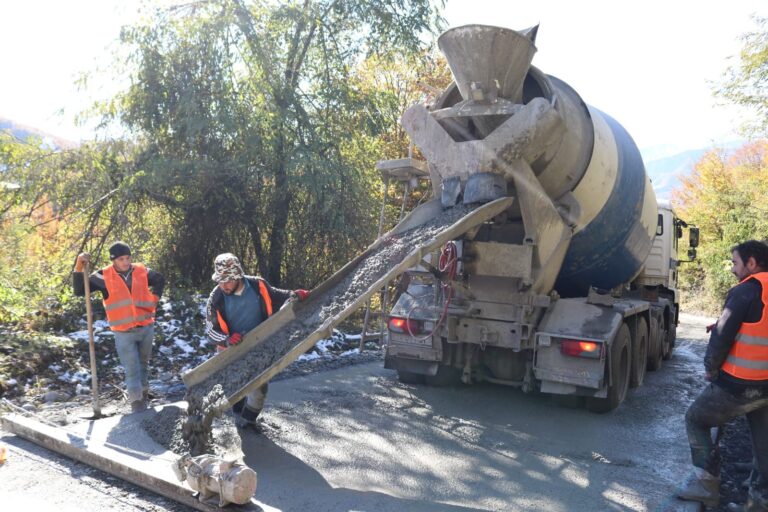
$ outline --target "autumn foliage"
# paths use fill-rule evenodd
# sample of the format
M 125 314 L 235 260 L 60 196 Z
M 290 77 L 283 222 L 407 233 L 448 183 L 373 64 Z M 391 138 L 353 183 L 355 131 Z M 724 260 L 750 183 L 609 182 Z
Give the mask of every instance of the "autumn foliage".
M 726 292 L 735 282 L 730 270 L 731 247 L 744 240 L 768 238 L 768 139 L 746 144 L 735 151 L 728 152 L 722 149 L 714 149 L 705 154 L 695 165 L 690 175 L 681 178 L 682 187 L 673 192 L 672 202 L 680 216 L 688 222 L 700 228 L 701 240 L 697 261 L 686 265 L 681 270 L 681 287 L 684 293 L 684 300 L 693 308 L 712 313 L 718 312 Z

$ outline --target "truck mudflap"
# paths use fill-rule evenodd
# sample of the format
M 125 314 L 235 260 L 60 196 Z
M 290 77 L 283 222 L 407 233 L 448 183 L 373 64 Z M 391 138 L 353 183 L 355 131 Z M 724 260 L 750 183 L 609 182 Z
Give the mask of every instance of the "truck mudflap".
M 402 357 L 385 357 L 384 364 L 384 368 L 415 374 L 421 375 L 436 376 L 439 366 L 439 361 L 430 361 L 414 359 L 410 359 Z
M 353 313 L 388 282 L 419 263 L 423 256 L 507 210 L 514 203 L 514 198 L 504 197 L 474 208 L 464 206 L 461 215 L 444 225 L 434 222 L 445 213 L 439 200 L 433 200 L 415 209 L 392 230 L 378 239 L 365 251 L 312 291 L 308 300 L 300 303 L 292 302 L 247 334 L 241 343 L 211 358 L 181 377 L 191 394 L 204 394 L 216 384 L 221 384 L 229 405 L 236 402 L 266 382 L 313 346 L 319 340 L 330 336 L 332 329 Z M 415 228 L 429 228 L 429 236 L 406 242 Z M 381 260 L 371 261 L 384 251 L 389 251 L 388 266 L 382 266 Z
M 636 300 L 616 300 L 606 304 L 591 304 L 586 297 L 556 300 L 542 319 L 536 334 L 533 371 L 542 392 L 557 394 L 579 394 L 604 398 L 611 377 L 606 370 L 606 362 L 610 356 L 610 345 L 625 318 L 641 313 L 649 308 L 647 302 Z

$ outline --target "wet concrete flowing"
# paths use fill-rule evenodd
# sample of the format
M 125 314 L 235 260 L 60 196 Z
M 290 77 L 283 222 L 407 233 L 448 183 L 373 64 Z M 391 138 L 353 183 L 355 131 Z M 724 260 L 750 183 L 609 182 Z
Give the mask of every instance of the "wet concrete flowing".
M 313 294 L 310 299 L 295 310 L 296 318 L 243 356 L 189 389 L 186 398 L 189 405 L 187 418 L 183 426 L 183 438 L 187 441 L 192 455 L 207 453 L 199 450 L 211 449 L 211 426 L 224 397 L 230 397 L 270 367 L 324 324 L 326 320 L 342 312 L 351 305 L 384 275 L 401 262 L 408 254 L 475 209 L 478 205 L 458 205 L 442 211 L 440 215 L 420 226 L 387 238 L 367 257 L 361 260 L 348 276 L 327 292 L 320 295 Z

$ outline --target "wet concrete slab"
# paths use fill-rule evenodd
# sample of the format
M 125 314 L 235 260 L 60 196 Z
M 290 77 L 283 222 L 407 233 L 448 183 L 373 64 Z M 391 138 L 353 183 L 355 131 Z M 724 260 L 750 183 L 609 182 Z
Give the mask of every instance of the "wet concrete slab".
M 71 458 L 87 464 L 173 500 L 202 511 L 226 510 L 271 512 L 277 510 L 254 499 L 250 504 L 239 506 L 234 504 L 220 509 L 217 501 L 199 502 L 195 491 L 177 479 L 171 466 L 179 456 L 153 440 L 146 431 L 143 425 L 145 421 L 150 421 L 165 407 L 186 408 L 186 403 L 180 402 L 152 408 L 140 413 L 115 416 L 54 427 L 18 414 L 8 414 L 0 417 L 3 428 L 21 437 Z

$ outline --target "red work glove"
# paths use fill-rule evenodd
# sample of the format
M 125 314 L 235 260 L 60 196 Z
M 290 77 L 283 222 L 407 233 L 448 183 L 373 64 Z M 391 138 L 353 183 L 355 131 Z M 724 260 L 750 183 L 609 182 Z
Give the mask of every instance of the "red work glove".
M 239 333 L 233 333 L 230 337 L 229 335 L 228 341 L 230 346 L 235 345 L 236 345 L 241 341 L 242 337 L 243 336 Z
M 307 299 L 309 295 L 309 291 L 302 289 L 296 289 L 298 290 L 294 290 L 294 292 L 298 298 L 299 301 L 303 301 Z

